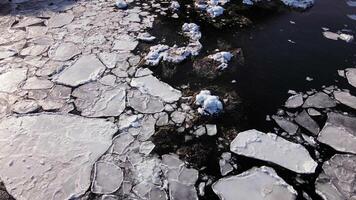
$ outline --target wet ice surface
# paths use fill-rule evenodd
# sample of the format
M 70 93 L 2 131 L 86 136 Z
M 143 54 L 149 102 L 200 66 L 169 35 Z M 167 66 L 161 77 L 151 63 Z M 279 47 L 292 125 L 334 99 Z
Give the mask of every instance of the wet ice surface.
M 68 199 L 75 196 L 81 199 L 148 199 L 153 200 L 180 199 L 234 199 L 247 194 L 254 199 L 327 199 L 352 199 L 355 193 L 346 189 L 353 187 L 354 173 L 351 153 L 355 153 L 355 133 L 354 120 L 356 75 L 352 63 L 354 26 L 347 21 L 341 25 L 335 6 L 328 1 L 319 2 L 310 11 L 296 12 L 283 8 L 279 14 L 252 6 L 251 12 L 262 13 L 263 20 L 251 17 L 257 23 L 248 29 L 224 28 L 218 30 L 193 14 L 189 20 L 184 14 L 188 6 L 181 2 L 158 3 L 151 1 L 99 1 L 57 1 L 19 4 L 17 9 L 12 9 L 13 15 L 0 16 L 0 28 L 3 34 L 0 38 L 0 134 L 5 147 L 0 150 L 0 179 L 4 182 L 6 190 L 16 199 Z M 225 1 L 195 1 L 189 7 L 219 22 L 228 12 L 221 12 L 231 6 Z M 193 59 L 201 65 L 211 65 L 218 75 L 205 79 L 190 73 Z M 311 7 L 312 0 L 279 1 L 293 8 Z M 158 25 L 152 29 L 156 15 L 171 16 L 175 21 L 168 25 L 156 18 Z M 164 39 L 155 29 L 159 30 L 170 35 Z M 336 21 L 324 16 L 324 8 Z M 343 12 L 344 19 L 351 20 L 348 12 Z M 165 67 L 166 74 L 160 74 L 157 69 Z M 321 19 L 323 24 L 315 23 Z

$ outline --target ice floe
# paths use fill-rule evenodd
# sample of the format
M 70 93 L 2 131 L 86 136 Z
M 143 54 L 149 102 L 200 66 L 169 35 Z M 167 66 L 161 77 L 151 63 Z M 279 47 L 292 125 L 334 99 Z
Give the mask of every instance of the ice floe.
M 296 199 L 297 193 L 292 186 L 288 185 L 283 179 L 279 177 L 273 169 L 268 167 L 263 166 L 259 168 L 253 168 L 243 173 L 233 176 L 221 179 L 214 183 L 212 187 L 214 192 L 219 196 L 221 200 L 234 200 L 239 199 L 262 200 L 283 199 L 288 200 L 292 200 Z
M 318 136 L 317 140 L 330 146 L 339 151 L 344 152 L 356 153 L 356 118 L 336 113 L 330 112 L 332 113 L 328 113 L 328 117 L 327 121 Z
M 0 151 L 2 156 L 0 159 L 0 175 L 5 184 L 7 189 L 13 197 L 19 200 L 41 200 L 51 197 L 59 199 L 67 199 L 80 196 L 86 192 L 90 185 L 90 178 L 92 166 L 97 159 L 108 149 L 111 144 L 112 137 L 117 130 L 117 128 L 114 124 L 103 119 L 90 119 L 72 115 L 50 114 L 33 114 L 35 115 L 15 116 L 6 118 L 0 122 L 1 144 L 2 147 Z M 18 148 L 17 144 L 21 144 L 21 148 Z M 36 182 L 36 187 L 32 184 Z
M 302 145 L 290 142 L 274 134 L 270 133 L 266 134 L 262 132 L 255 130 L 250 130 L 239 133 L 237 136 L 230 144 L 230 150 L 235 153 L 241 155 L 258 159 L 274 163 L 293 171 L 300 173 L 314 173 L 317 166 L 317 164 L 311 157 L 306 149 Z

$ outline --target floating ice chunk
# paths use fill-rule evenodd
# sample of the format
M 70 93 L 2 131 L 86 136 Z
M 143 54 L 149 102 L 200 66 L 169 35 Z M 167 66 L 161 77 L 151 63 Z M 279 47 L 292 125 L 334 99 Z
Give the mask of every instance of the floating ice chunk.
M 285 5 L 291 7 L 301 9 L 306 9 L 312 6 L 313 6 L 314 2 L 314 0 L 281 0 Z
M 117 0 L 115 4 L 115 6 L 119 9 L 124 9 L 128 7 L 128 5 L 125 0 Z
M 337 39 L 343 40 L 348 43 L 353 41 L 354 37 L 354 36 L 349 34 L 343 33 L 336 33 L 329 31 L 324 31 L 323 34 L 325 38 L 333 40 L 339 40 Z
M 206 127 L 207 131 L 207 135 L 212 136 L 213 136 L 217 134 L 217 126 L 214 124 L 207 124 Z
M 356 88 L 356 68 L 349 68 L 345 70 L 346 72 L 346 74 L 345 74 L 349 84 Z
M 221 200 L 234 200 L 238 199 L 261 200 L 273 200 L 271 199 L 296 200 L 297 192 L 281 178 L 279 177 L 273 169 L 268 167 L 263 166 L 259 168 L 253 168 L 241 174 L 233 176 L 227 178 L 223 178 L 214 183 L 212 187 L 214 192 L 219 196 Z
M 186 185 L 182 183 L 175 181 L 170 181 L 169 184 L 169 192 L 170 200 L 198 200 L 197 193 L 196 189 L 195 189 L 194 185 Z
M 95 163 L 94 170 L 94 175 L 91 190 L 93 193 L 102 194 L 110 194 L 114 192 L 120 188 L 123 181 L 123 172 L 120 167 L 112 163 L 106 162 L 100 162 L 102 161 Z
M 273 116 L 272 117 L 272 118 L 278 125 L 279 126 L 285 131 L 291 134 L 295 134 L 297 131 L 299 127 L 294 123 L 282 117 L 280 117 L 275 115 Z
M 302 145 L 290 142 L 274 134 L 270 133 L 266 134 L 255 130 L 248 130 L 250 131 L 240 132 L 230 145 L 230 150 L 237 154 L 262 160 L 275 163 L 290 170 L 294 171 L 298 173 L 314 173 L 317 166 L 317 164 L 311 157 L 306 149 Z
M 96 160 L 106 152 L 112 143 L 112 137 L 116 133 L 117 129 L 116 125 L 103 119 L 91 119 L 73 115 L 51 114 L 40 114 L 26 115 L 19 117 L 11 117 L 4 119 L 0 122 L 0 143 L 2 147 L 0 150 L 2 156 L 0 159 L 0 176 L 9 192 L 15 199 L 22 200 L 36 200 L 51 199 L 55 197 L 59 199 L 65 199 L 78 198 L 86 192 L 91 184 L 90 180 L 92 168 Z
M 160 98 L 164 101 L 168 103 L 172 103 L 178 100 L 181 96 L 182 95 L 180 91 L 173 88 L 167 84 L 160 81 L 152 75 L 142 77 L 134 78 L 131 81 L 131 86 L 133 87 L 137 87 L 142 93 L 146 93 Z
M 356 14 L 351 14 L 347 15 L 347 17 L 353 20 L 356 20 Z M 356 4 L 356 3 L 355 2 L 355 4 Z
M 206 128 L 203 126 L 198 126 L 198 127 L 194 132 L 193 134 L 198 137 L 203 136 L 205 133 L 206 135 Z
M 163 102 L 160 98 L 156 97 L 146 94 L 144 94 L 137 90 L 132 90 L 128 92 L 127 99 L 129 106 L 142 113 L 155 113 L 160 112 L 164 110 L 164 106 Z
M 130 51 L 134 50 L 137 46 L 138 45 L 138 41 L 136 39 L 129 35 L 120 35 L 117 40 L 116 39 L 113 43 L 113 50 Z
M 171 115 L 171 118 L 174 123 L 181 124 L 185 121 L 186 117 L 186 113 L 178 111 L 174 111 Z
M 121 133 L 113 139 L 112 152 L 120 155 L 124 153 L 129 145 L 134 142 L 135 138 L 128 133 Z
M 105 86 L 98 83 L 93 82 L 81 86 L 75 89 L 72 94 L 75 97 L 77 97 L 74 102 L 80 112 L 81 111 L 83 116 L 92 117 L 115 116 L 119 116 L 124 110 L 126 106 L 126 92 L 124 88 L 116 87 Z
M 198 113 L 210 115 L 216 114 L 222 111 L 223 109 L 223 105 L 221 101 L 220 102 L 219 97 L 212 95 L 211 94 L 209 90 L 203 90 L 196 96 L 196 100 L 195 102 L 196 104 L 201 106 L 201 107 L 198 111 L 200 112 Z
M 231 172 L 232 170 L 233 172 L 233 166 L 229 163 L 231 158 L 231 154 L 230 152 L 226 152 L 224 153 L 223 153 L 220 160 L 219 159 L 220 172 L 222 176 L 224 176 Z
M 61 43 L 54 52 L 49 54 L 50 58 L 56 61 L 66 61 L 70 59 L 79 54 L 80 54 L 80 51 L 74 43 L 64 42 L 66 43 Z
M 155 147 L 155 145 L 150 141 L 146 141 L 141 143 L 139 148 L 139 152 L 143 154 L 148 155 L 152 152 Z
M 326 94 L 322 92 L 319 92 L 313 95 L 308 97 L 304 103 L 303 106 L 303 108 L 311 108 L 309 107 L 318 108 L 329 108 L 334 107 L 336 106 L 336 102 L 332 99 Z
M 356 7 L 356 1 L 352 1 L 350 0 L 345 3 L 349 4 L 347 5 L 351 7 Z
M 288 99 L 285 104 L 285 107 L 290 108 L 297 108 L 303 105 L 303 95 L 301 94 L 297 94 L 295 95 L 294 95 L 288 98 Z
M 90 81 L 97 80 L 102 73 L 104 72 L 105 68 L 105 67 L 95 55 L 84 55 L 76 61 L 73 65 L 66 68 L 61 72 L 55 76 L 53 80 L 58 83 L 75 87 L 88 82 Z
M 339 101 L 341 103 L 351 108 L 356 109 L 356 97 L 350 94 L 349 92 L 335 91 L 334 94 L 335 99 Z
M 356 156 L 354 155 L 340 154 L 336 154 L 329 160 L 324 163 L 322 167 L 323 171 L 319 176 L 316 181 L 315 187 L 316 189 L 316 193 L 320 195 L 324 200 L 337 200 L 354 199 L 356 195 L 354 189 L 353 191 L 354 186 L 356 170 Z
M 320 129 L 319 125 L 311 118 L 305 110 L 304 110 L 300 113 L 299 113 L 295 119 L 296 123 L 297 123 L 301 126 L 308 130 L 310 132 L 316 135 L 319 133 Z
M 328 113 L 328 117 L 327 121 L 325 125 L 319 134 L 317 139 L 318 141 L 328 145 L 339 151 L 344 152 L 356 153 L 356 118 L 336 113 Z

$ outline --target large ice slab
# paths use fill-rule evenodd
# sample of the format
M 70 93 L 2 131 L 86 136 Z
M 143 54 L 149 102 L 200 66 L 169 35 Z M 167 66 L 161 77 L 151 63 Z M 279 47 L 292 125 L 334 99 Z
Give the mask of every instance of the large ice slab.
M 292 200 L 296 199 L 297 194 L 293 187 L 287 184 L 283 179 L 278 176 L 272 168 L 267 167 L 263 167 L 259 168 L 253 168 L 241 174 L 234 176 L 223 178 L 214 183 L 212 187 L 214 192 L 219 196 L 221 200 L 262 200 L 275 200 L 279 199 L 288 200 Z
M 262 132 L 255 130 L 250 130 L 239 133 L 230 145 L 230 150 L 235 153 L 241 155 L 275 163 L 290 170 L 294 171 L 298 173 L 314 173 L 317 166 L 317 164 L 311 157 L 309 153 L 302 145 L 290 142 L 274 134 L 270 133 L 266 134 Z
M 317 140 L 330 146 L 339 151 L 345 152 L 356 153 L 356 118 L 336 113 L 328 113 L 328 118 L 326 123 L 321 131 L 318 136 Z
M 142 77 L 134 78 L 133 78 L 131 82 L 131 86 L 133 87 L 137 87 L 142 93 L 146 93 L 151 95 L 154 96 L 159 97 L 164 101 L 170 103 L 177 101 L 182 95 L 180 91 L 173 88 L 167 84 L 160 81 L 155 77 L 151 75 L 150 75 Z
M 95 55 L 86 55 L 79 58 L 76 62 L 76 63 L 71 66 L 64 69 L 61 73 L 56 76 L 55 75 L 54 81 L 58 83 L 66 85 L 75 87 L 88 82 L 91 81 L 95 80 L 104 72 L 105 68 L 105 67 Z
M 3 119 L 0 123 L 0 144 L 2 148 L 0 150 L 0 176 L 10 194 L 18 200 L 69 199 L 83 194 L 87 191 L 90 185 L 90 178 L 92 167 L 95 162 L 111 145 L 112 137 L 117 130 L 116 125 L 103 119 L 89 119 L 72 115 L 50 114 L 39 114 L 20 116 L 14 116 Z
M 335 154 L 330 160 L 325 162 L 322 167 L 323 171 L 319 176 L 316 181 L 316 192 L 325 200 L 337 200 L 356 199 L 356 193 L 354 189 L 356 180 L 355 173 L 356 175 L 356 155 L 339 154 Z

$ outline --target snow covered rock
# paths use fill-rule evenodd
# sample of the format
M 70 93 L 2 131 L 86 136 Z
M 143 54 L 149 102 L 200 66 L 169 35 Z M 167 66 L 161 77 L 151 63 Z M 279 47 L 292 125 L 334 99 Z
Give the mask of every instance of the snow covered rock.
M 325 200 L 335 200 L 356 199 L 356 193 L 353 188 L 356 180 L 355 176 L 356 172 L 356 155 L 340 154 L 336 154 L 329 160 L 324 163 L 322 167 L 323 171 L 319 176 L 316 181 L 315 188 L 316 186 L 316 192 Z
M 273 169 L 268 167 L 263 166 L 259 168 L 253 168 L 241 174 L 221 179 L 216 182 L 212 185 L 213 191 L 219 196 L 221 200 L 235 200 L 239 199 L 260 200 L 275 200 L 279 199 L 290 200 L 296 200 L 297 192 L 281 178 L 279 177 Z
M 0 122 L 0 142 L 2 147 L 0 150 L 1 155 L 0 162 L 0 176 L 10 194 L 16 199 L 21 200 L 66 199 L 78 197 L 86 192 L 90 185 L 90 179 L 92 167 L 95 162 L 111 145 L 112 137 L 117 131 L 116 125 L 103 119 L 91 119 L 72 115 L 52 114 L 43 113 L 41 114 L 7 117 Z
M 211 92 L 208 90 L 202 90 L 196 97 L 195 103 L 200 106 L 202 107 L 198 109 L 198 112 L 201 114 L 211 115 L 220 113 L 223 109 L 223 105 L 218 96 L 211 95 Z
M 235 139 L 231 142 L 230 146 L 230 150 L 235 153 L 241 155 L 275 163 L 290 170 L 294 171 L 298 173 L 314 173 L 317 166 L 317 164 L 311 157 L 306 149 L 302 145 L 290 142 L 274 134 L 270 133 L 266 134 L 255 130 L 249 130 L 244 132 L 239 133 Z
M 336 113 L 328 113 L 328 118 L 326 123 L 320 133 L 317 139 L 318 141 L 328 145 L 339 151 L 344 152 L 356 153 L 356 118 Z

